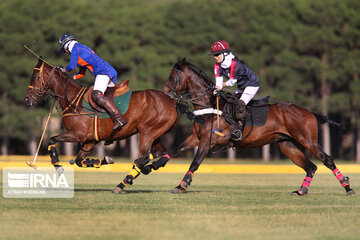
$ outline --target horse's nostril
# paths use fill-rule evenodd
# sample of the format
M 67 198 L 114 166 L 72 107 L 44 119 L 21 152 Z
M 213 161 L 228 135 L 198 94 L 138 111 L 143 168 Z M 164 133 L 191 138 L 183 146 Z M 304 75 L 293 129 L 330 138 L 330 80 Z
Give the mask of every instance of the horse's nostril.
M 26 106 L 31 106 L 32 104 L 32 102 L 30 98 L 29 97 L 25 97 L 24 100 Z

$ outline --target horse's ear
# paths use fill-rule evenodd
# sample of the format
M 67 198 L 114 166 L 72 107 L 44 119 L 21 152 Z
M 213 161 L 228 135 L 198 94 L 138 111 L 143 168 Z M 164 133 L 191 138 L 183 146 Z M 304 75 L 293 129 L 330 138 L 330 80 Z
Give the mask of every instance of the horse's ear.
M 178 66 L 181 67 L 185 65 L 186 59 L 185 57 L 178 62 Z
M 43 61 L 41 57 L 38 59 L 38 62 L 36 66 L 36 67 L 40 67 L 42 65 Z

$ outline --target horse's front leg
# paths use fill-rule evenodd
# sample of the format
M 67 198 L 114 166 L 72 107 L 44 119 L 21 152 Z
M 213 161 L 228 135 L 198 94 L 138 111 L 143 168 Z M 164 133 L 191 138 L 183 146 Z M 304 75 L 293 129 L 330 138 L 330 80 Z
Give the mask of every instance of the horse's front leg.
M 182 193 L 186 192 L 186 191 L 191 184 L 195 171 L 199 168 L 200 164 L 202 163 L 206 156 L 206 155 L 209 151 L 215 144 L 211 144 L 211 147 L 209 142 L 208 139 L 203 139 L 206 141 L 200 141 L 200 145 L 190 166 L 189 169 L 182 180 L 179 185 L 172 190 L 171 193 Z
M 171 150 L 170 150 L 169 154 L 171 157 L 175 157 L 182 153 L 183 152 L 190 149 L 194 148 L 194 147 L 199 145 L 199 139 L 196 133 L 192 133 L 185 141 L 175 148 Z
M 58 155 L 55 144 L 58 142 L 79 142 L 79 140 L 75 134 L 71 132 L 65 132 L 61 134 L 56 136 L 51 137 L 49 141 L 48 149 L 50 156 L 51 160 L 51 164 L 54 165 L 55 168 L 58 174 L 60 175 L 62 174 L 64 170 L 62 166 L 60 165 Z
M 149 174 L 152 170 L 157 170 L 162 167 L 164 167 L 171 158 L 171 157 L 175 157 L 179 155 L 181 153 L 189 149 L 191 149 L 199 144 L 199 140 L 195 134 L 193 134 L 187 138 L 184 142 L 174 149 L 167 153 L 163 151 L 161 154 L 153 155 L 149 154 L 149 158 L 151 161 L 153 157 L 157 157 L 161 155 L 162 155 L 159 159 L 143 166 L 139 166 L 141 169 L 141 173 L 145 174 L 145 175 Z M 152 154 L 154 149 L 154 145 L 153 144 L 152 152 Z

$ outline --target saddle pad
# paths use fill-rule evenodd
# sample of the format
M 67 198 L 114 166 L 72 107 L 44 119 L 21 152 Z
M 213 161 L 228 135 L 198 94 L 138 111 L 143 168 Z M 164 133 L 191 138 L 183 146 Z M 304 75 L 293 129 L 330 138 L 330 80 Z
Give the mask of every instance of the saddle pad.
M 247 108 L 247 112 L 246 117 L 245 126 L 255 126 L 257 127 L 265 125 L 268 113 L 269 107 L 269 105 L 264 105 L 266 106 L 250 106 Z
M 116 106 L 121 112 L 123 114 L 125 114 L 126 113 L 128 109 L 131 96 L 132 92 L 132 90 L 129 90 L 128 92 L 122 95 L 115 98 L 114 97 L 114 102 Z M 82 106 L 83 106 L 85 112 L 91 112 L 89 113 L 97 112 L 93 114 L 89 114 L 90 117 L 94 117 L 96 114 L 98 117 L 99 118 L 110 118 L 109 114 L 105 112 L 104 113 L 98 112 L 89 104 L 83 100 L 82 102 Z

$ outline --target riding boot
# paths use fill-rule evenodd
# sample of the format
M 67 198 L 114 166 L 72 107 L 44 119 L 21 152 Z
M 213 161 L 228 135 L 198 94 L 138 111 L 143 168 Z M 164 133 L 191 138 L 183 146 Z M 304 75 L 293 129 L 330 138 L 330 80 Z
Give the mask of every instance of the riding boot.
M 235 117 L 238 121 L 239 120 L 245 117 L 246 113 L 246 105 L 244 101 L 240 99 L 239 101 L 238 99 L 238 103 L 236 107 L 235 108 Z
M 103 96 L 102 92 L 98 90 L 94 90 L 91 96 L 92 98 L 98 105 L 106 110 L 110 116 L 114 123 L 113 130 L 115 130 L 121 127 L 127 123 L 127 121 L 126 119 L 112 101 L 107 101 L 105 97 Z
M 106 100 L 103 106 L 106 111 L 107 111 L 114 123 L 113 130 L 116 130 L 120 128 L 127 123 L 127 121 L 120 111 L 115 105 L 113 102 L 109 101 Z

